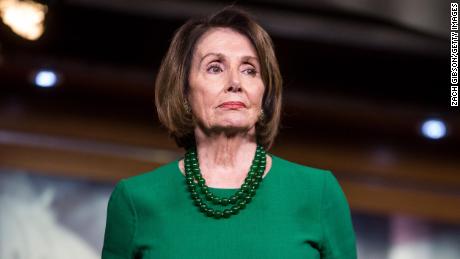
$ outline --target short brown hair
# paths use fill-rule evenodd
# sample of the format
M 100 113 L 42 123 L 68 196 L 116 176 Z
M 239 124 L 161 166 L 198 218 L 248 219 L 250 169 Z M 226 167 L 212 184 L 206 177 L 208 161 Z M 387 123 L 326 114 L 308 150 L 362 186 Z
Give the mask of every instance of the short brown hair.
M 175 140 L 179 147 L 189 148 L 195 144 L 194 129 L 195 125 L 191 114 L 186 111 L 184 105 L 189 88 L 188 79 L 193 52 L 196 44 L 200 37 L 211 28 L 222 27 L 233 29 L 249 38 L 256 50 L 261 66 L 261 74 L 265 89 L 262 105 L 265 119 L 256 123 L 256 133 L 257 143 L 261 145 L 267 150 L 271 147 L 278 132 L 280 121 L 282 101 L 282 79 L 271 38 L 265 30 L 246 12 L 236 7 L 228 7 L 209 17 L 190 19 L 176 31 L 168 50 L 163 60 L 155 81 L 155 103 L 160 122 L 168 129 L 169 133 Z

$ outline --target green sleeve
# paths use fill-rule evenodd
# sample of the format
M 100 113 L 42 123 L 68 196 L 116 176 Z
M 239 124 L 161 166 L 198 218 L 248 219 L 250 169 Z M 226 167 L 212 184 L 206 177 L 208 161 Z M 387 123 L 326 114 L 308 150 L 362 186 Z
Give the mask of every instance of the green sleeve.
M 124 184 L 124 180 L 121 180 L 115 187 L 109 199 L 107 210 L 107 217 L 102 254 L 102 259 L 127 259 L 133 257 L 133 242 L 136 226 L 136 212 L 130 197 Z
M 340 185 L 332 172 L 328 171 L 324 175 L 324 181 L 321 208 L 321 224 L 323 235 L 323 240 L 321 250 L 321 259 L 356 259 L 357 257 L 355 234 L 352 223 L 349 205 Z

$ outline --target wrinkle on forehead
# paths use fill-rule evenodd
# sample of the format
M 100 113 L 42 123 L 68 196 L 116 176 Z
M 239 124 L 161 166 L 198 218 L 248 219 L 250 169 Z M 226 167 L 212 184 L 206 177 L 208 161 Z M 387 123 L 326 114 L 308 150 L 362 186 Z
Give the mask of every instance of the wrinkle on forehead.
M 218 50 L 215 50 L 216 46 L 220 46 L 219 41 L 222 41 L 222 38 L 217 37 L 212 39 L 209 45 L 212 45 L 211 50 L 203 50 L 203 44 L 202 44 L 205 40 L 209 40 L 208 37 L 211 34 L 216 32 L 225 33 L 236 35 L 243 37 L 250 49 L 249 53 L 243 53 L 239 59 L 246 61 L 254 61 L 258 62 L 258 59 L 255 48 L 250 40 L 243 34 L 231 28 L 221 27 L 215 27 L 217 28 L 212 28 L 203 34 L 197 42 L 193 56 L 195 58 L 199 58 L 200 64 L 206 57 L 210 55 L 214 55 L 219 58 L 223 58 L 226 56 L 225 53 L 222 53 L 222 47 L 217 47 Z M 242 43 L 239 40 L 238 43 Z M 245 48 L 239 48 L 242 49 L 247 49 Z
M 222 53 L 209 52 L 211 53 L 204 54 L 200 59 L 199 64 L 200 64 L 208 57 L 213 56 L 219 59 L 225 59 L 226 57 L 226 55 Z M 245 56 L 240 57 L 239 59 L 244 62 L 252 61 L 254 62 L 258 62 L 258 58 L 257 57 L 245 55 Z

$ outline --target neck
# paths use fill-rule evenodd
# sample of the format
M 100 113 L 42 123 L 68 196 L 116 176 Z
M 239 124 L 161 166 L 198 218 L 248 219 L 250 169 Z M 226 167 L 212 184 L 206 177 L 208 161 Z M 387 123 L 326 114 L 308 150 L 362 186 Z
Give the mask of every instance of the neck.
M 241 171 L 245 172 L 252 162 L 253 157 L 257 146 L 256 140 L 255 129 L 240 133 L 233 134 L 229 136 L 223 132 L 204 133 L 198 126 L 195 130 L 195 136 L 198 154 L 198 158 L 200 162 L 201 171 L 210 172 L 207 174 L 213 174 L 232 173 L 242 172 Z

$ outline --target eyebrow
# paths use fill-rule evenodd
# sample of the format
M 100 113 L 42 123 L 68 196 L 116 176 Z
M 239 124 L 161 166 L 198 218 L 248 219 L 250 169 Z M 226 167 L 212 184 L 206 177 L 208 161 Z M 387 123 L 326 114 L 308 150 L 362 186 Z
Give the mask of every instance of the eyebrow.
M 201 66 L 202 61 L 207 57 L 212 55 L 216 56 L 220 59 L 221 59 L 226 56 L 221 53 L 217 53 L 211 52 L 209 53 L 208 53 L 202 57 L 199 63 Z M 258 58 L 253 56 L 243 56 L 242 59 L 243 60 L 245 61 L 254 60 L 258 62 Z

